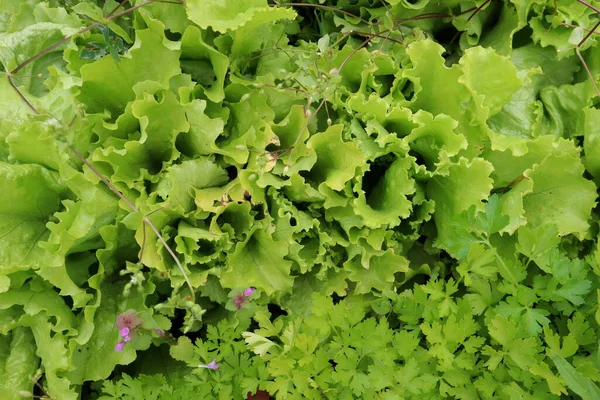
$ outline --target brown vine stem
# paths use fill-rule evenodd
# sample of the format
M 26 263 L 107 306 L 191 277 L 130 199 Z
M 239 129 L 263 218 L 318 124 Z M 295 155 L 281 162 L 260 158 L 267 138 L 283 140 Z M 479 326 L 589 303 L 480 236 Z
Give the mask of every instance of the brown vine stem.
M 592 30 L 588 28 L 584 28 L 579 26 L 563 22 L 561 22 L 560 25 L 565 27 L 576 28 L 580 28 L 587 32 L 591 32 L 591 33 L 596 35 L 600 35 L 600 33 Z
M 130 0 L 123 0 L 109 12 L 106 15 L 106 17 L 109 17 L 113 15 L 119 8 L 123 7 L 124 4 Z
M 600 14 L 600 9 L 590 4 L 583 0 L 577 0 L 578 2 L 595 11 L 595 12 Z
M 84 28 L 83 28 L 74 34 L 70 35 L 30 57 L 10 72 L 10 75 L 13 75 L 32 62 L 47 54 L 58 47 L 70 41 L 75 36 L 89 31 L 104 24 L 100 22 L 96 22 Z M 185 4 L 181 1 L 171 1 L 149 0 L 145 2 L 113 15 L 107 16 L 103 22 L 108 22 L 152 3 L 158 2 L 172 4 Z M 111 11 L 112 12 L 116 11 L 118 7 Z M 123 1 L 119 6 L 123 4 L 125 3 Z
M 303 133 L 307 129 L 309 124 L 311 120 L 320 110 L 325 104 L 327 100 L 326 98 L 323 98 L 313 113 L 311 113 L 307 119 L 306 123 L 300 131 L 295 141 L 290 150 L 290 152 L 296 146 L 297 146 Z M 334 73 L 339 74 L 350 59 L 355 54 L 361 49 L 369 43 L 375 35 L 368 38 L 364 41 L 351 52 L 343 61 L 338 68 L 331 71 Z M 380 33 L 380 35 L 388 31 L 387 30 Z M 310 111 L 307 107 L 306 112 Z
M 286 3 L 279 3 L 275 5 L 284 7 L 288 6 L 305 7 L 319 8 L 335 12 L 349 16 L 357 19 L 366 24 L 370 24 L 370 21 L 365 20 L 358 16 L 346 11 L 330 6 L 319 4 L 300 3 L 292 2 Z
M 467 22 L 471 21 L 471 19 L 475 17 L 475 15 L 491 2 L 493 0 L 487 0 L 483 3 L 473 11 L 473 13 L 468 17 Z M 460 31 L 456 33 L 451 40 L 450 43 L 451 44 L 457 39 L 460 34 Z
M 195 294 L 191 283 L 183 266 L 175 253 L 166 242 L 162 235 L 156 227 L 150 220 L 147 214 L 143 219 L 143 223 L 148 225 L 153 232 L 154 232 L 158 239 L 173 259 L 180 270 L 189 289 L 193 302 L 195 299 Z M 134 212 L 139 212 L 139 209 L 126 197 L 99 171 L 76 149 L 71 146 L 70 149 L 88 168 L 102 180 L 107 187 L 117 195 L 120 199 L 124 201 L 129 208 Z M 145 237 L 144 239 L 144 247 L 145 245 Z
M 387 30 L 380 33 L 373 33 L 362 31 L 354 31 L 354 33 L 372 38 L 378 37 L 401 45 L 405 47 L 405 45 L 402 41 L 391 38 L 389 36 L 385 36 L 382 34 L 386 33 L 390 34 L 389 30 Z
M 576 48 L 575 51 L 576 54 L 582 63 L 582 65 L 583 65 L 587 75 L 593 86 L 599 98 L 600 98 L 600 90 L 597 85 L 594 78 L 592 73 L 580 52 L 579 48 Z
M 577 47 L 581 47 L 590 36 L 595 33 L 596 29 L 600 26 L 600 21 L 598 21 L 591 30 L 589 30 L 585 37 L 578 43 Z
M 35 114 L 40 114 L 36 108 L 18 88 L 14 83 L 12 79 L 15 74 L 29 64 L 65 43 L 71 40 L 75 35 L 84 33 L 104 24 L 99 22 L 95 22 L 72 35 L 68 36 L 38 53 L 26 60 L 6 75 L 9 83 L 22 99 Z M 175 253 L 167 243 L 162 235 L 146 214 L 143 219 L 143 225 L 147 224 L 155 234 L 162 245 L 173 259 L 182 274 L 190 292 L 191 299 L 195 302 L 195 293 L 192 285 L 183 266 Z M 73 146 L 69 146 L 70 150 L 96 175 L 102 180 L 104 184 L 120 198 L 134 212 L 139 212 L 139 209 L 128 199 L 98 170 Z M 112 10 L 103 22 L 107 22 L 150 4 L 156 2 L 175 4 L 183 4 L 183 1 L 171 1 L 149 0 L 123 11 L 115 13 L 126 1 L 122 1 L 119 5 Z M 58 118 L 53 117 L 60 123 L 64 126 Z M 69 129 L 73 121 L 65 128 Z
M 575 48 L 575 52 L 577 56 L 580 60 L 585 70 L 589 80 L 590 80 L 599 98 L 600 98 L 600 90 L 588 65 L 582 55 L 579 48 L 593 33 L 596 33 L 595 30 L 600 25 L 599 21 L 592 29 L 588 31 L 588 33 L 579 43 Z M 590 4 L 583 0 L 576 0 L 580 3 L 594 11 L 598 14 L 600 14 L 600 9 Z

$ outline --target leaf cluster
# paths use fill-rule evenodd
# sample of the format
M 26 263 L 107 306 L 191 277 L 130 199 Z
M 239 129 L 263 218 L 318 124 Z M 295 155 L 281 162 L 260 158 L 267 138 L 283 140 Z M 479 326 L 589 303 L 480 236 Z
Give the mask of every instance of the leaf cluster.
M 596 30 L 600 17 L 593 4 L 579 1 L 442 1 L 372 0 L 286 3 L 265 1 L 43 1 L 0 2 L 0 62 L 7 79 L 0 80 L 0 398 L 18 399 L 38 383 L 46 397 L 124 399 L 243 398 L 262 389 L 275 398 L 472 399 L 556 399 L 567 396 L 597 399 L 600 251 L 598 244 L 597 186 L 600 173 L 596 76 L 600 69 Z M 169 332 L 163 336 L 143 333 L 117 353 L 116 316 L 133 308 L 143 321 L 143 332 Z M 242 303 L 234 299 L 252 288 Z

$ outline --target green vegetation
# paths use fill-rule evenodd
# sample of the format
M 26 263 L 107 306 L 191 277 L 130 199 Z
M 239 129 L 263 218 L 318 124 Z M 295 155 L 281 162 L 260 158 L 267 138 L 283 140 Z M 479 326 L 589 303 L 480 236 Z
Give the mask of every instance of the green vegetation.
M 269 3 L 265 0 L 108 1 L 92 0 L 2 0 L 0 8 L 0 192 L 0 398 L 170 400 L 251 398 L 258 392 L 280 399 L 600 399 L 599 307 L 600 281 L 599 214 L 596 206 L 600 173 L 599 48 L 600 3 L 568 0 L 345 0 Z

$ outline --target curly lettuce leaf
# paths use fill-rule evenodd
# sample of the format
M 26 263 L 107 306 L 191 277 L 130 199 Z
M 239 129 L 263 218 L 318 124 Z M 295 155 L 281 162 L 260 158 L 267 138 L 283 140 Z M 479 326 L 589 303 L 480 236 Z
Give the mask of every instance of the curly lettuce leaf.
M 38 268 L 48 263 L 52 264 L 52 256 L 39 246 L 39 242 L 44 240 L 50 235 L 46 224 L 54 212 L 60 209 L 65 190 L 61 184 L 56 173 L 53 173 L 41 166 L 33 164 L 15 165 L 0 163 L 0 216 L 0 270 L 4 275 L 20 270 L 26 270 L 30 268 Z

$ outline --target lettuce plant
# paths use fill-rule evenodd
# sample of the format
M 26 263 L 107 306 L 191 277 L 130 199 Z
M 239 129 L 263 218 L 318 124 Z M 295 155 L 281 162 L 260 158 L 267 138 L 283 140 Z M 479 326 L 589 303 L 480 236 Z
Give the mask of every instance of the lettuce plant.
M 270 397 L 278 399 L 522 399 L 599 398 L 600 248 L 597 200 L 600 172 L 599 53 L 596 30 L 600 24 L 600 3 L 595 1 L 393 0 L 270 2 L 266 0 L 28 1 L 0 1 L 0 236 L 0 399 L 233 399 Z

